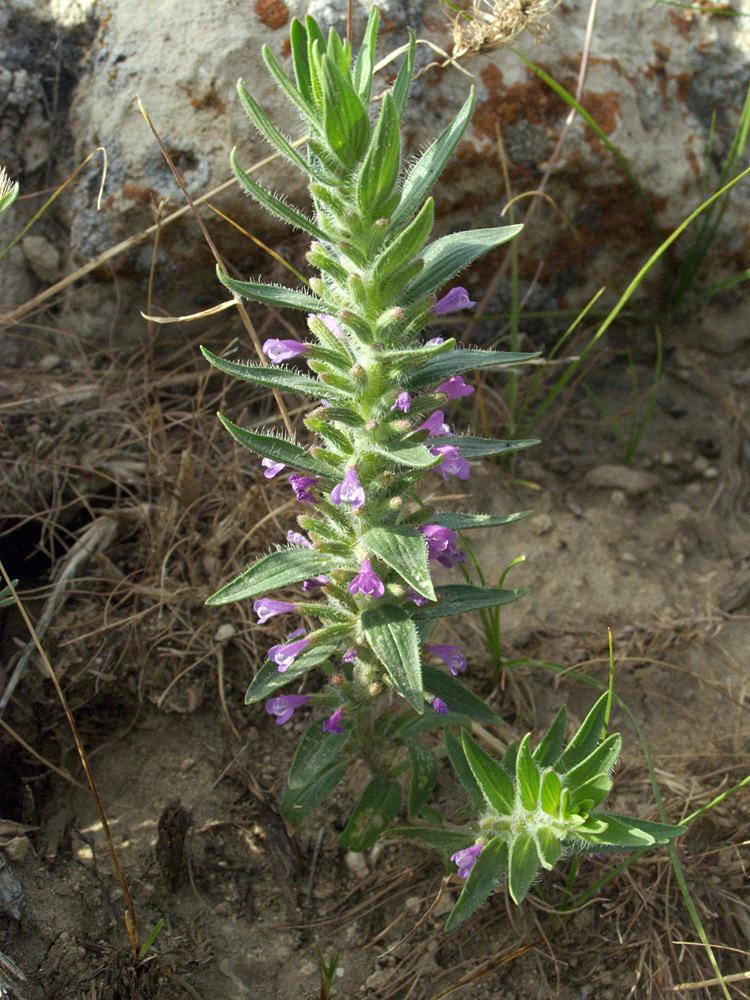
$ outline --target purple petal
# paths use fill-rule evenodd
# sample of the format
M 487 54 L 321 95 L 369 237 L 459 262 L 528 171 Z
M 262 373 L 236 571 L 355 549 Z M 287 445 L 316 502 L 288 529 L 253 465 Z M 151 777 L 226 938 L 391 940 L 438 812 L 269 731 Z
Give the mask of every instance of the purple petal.
M 468 480 L 470 473 L 470 467 L 468 461 L 463 458 L 460 454 L 457 447 L 450 445 L 441 445 L 430 449 L 431 453 L 436 456 L 443 455 L 443 463 L 436 469 L 447 483 L 450 474 L 461 480 Z
M 275 601 L 264 597 L 264 598 L 254 602 L 253 608 L 258 616 L 259 623 L 262 624 L 275 615 L 288 613 L 296 610 L 296 605 L 287 602 Z
M 349 663 L 353 663 L 356 659 L 357 652 L 356 648 L 349 648 L 344 654 L 342 658 L 344 662 Z
M 444 393 L 451 399 L 457 398 L 470 395 L 475 392 L 475 388 L 465 383 L 464 379 L 459 375 L 454 375 L 446 382 L 438 386 L 435 391 Z
M 306 353 L 310 345 L 294 340 L 269 339 L 265 341 L 262 347 L 263 352 L 274 365 L 302 354 Z
M 441 298 L 433 308 L 434 315 L 442 315 L 474 306 L 476 302 L 470 300 L 467 290 L 460 286 L 451 289 L 443 298 Z
M 268 652 L 268 659 L 277 664 L 279 672 L 285 672 L 295 659 L 309 644 L 309 638 L 305 637 L 294 641 L 276 645 L 271 648 Z
M 382 582 L 372 569 L 369 559 L 366 558 L 362 561 L 360 573 L 353 578 L 348 587 L 348 591 L 352 596 L 359 592 L 369 597 L 378 598 L 384 596 L 384 586 Z
M 277 725 L 281 725 L 287 722 L 291 717 L 295 709 L 307 703 L 308 699 L 308 695 L 282 695 L 271 699 L 265 704 L 265 709 L 268 714 L 277 716 Z
M 304 536 L 298 532 L 291 530 L 287 531 L 287 542 L 306 548 L 312 548 L 312 543 Z
M 342 716 L 342 709 L 338 708 L 332 715 L 332 716 L 323 723 L 323 731 L 332 734 L 341 734 L 343 730 L 340 724 Z
M 337 321 L 331 314 L 318 314 L 318 317 L 323 323 L 337 339 L 343 340 L 345 339 L 345 335 Z
M 460 647 L 449 645 L 429 645 L 424 647 L 433 655 L 441 659 L 445 662 L 453 676 L 457 676 L 459 671 L 465 671 L 467 666 L 467 661 Z
M 453 436 L 449 427 L 444 421 L 444 412 L 441 410 L 435 410 L 427 419 L 424 423 L 417 428 L 417 430 L 427 430 L 430 437 L 441 436 Z
M 347 471 L 341 484 L 334 487 L 331 493 L 331 501 L 337 505 L 343 502 L 349 503 L 355 508 L 361 507 L 365 501 L 365 495 L 364 490 L 359 481 L 357 473 L 356 467 L 352 467 Z
M 408 392 L 403 391 L 398 394 L 394 403 L 391 407 L 391 411 L 397 410 L 397 409 L 405 413 L 408 413 L 411 406 L 411 398 Z
M 458 875 L 462 878 L 467 878 L 477 858 L 482 851 L 484 846 L 482 843 L 477 843 L 472 846 L 461 850 L 455 853 L 451 856 L 451 860 L 458 866 Z
M 432 706 L 437 714 L 448 714 L 449 712 L 448 706 L 446 704 L 443 700 L 436 696 L 433 697 Z
M 274 477 L 286 467 L 285 464 L 266 457 L 262 459 L 261 464 L 264 468 L 264 477 L 270 479 Z

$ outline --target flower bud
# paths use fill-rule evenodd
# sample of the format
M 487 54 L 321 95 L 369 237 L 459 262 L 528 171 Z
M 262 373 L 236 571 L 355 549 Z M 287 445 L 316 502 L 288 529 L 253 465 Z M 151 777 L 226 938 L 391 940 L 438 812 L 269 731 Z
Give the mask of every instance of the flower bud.
M 377 682 L 371 682 L 368 687 L 368 694 L 372 697 L 376 697 L 382 693 L 382 689 L 381 685 Z
M 389 501 L 389 507 L 394 510 L 397 510 L 403 507 L 404 501 L 403 497 L 399 496 L 393 496 Z

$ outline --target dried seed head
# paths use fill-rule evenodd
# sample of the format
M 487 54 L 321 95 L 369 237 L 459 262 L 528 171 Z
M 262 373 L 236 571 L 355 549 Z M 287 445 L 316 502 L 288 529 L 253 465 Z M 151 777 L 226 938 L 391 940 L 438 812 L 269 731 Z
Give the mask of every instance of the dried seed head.
M 453 17 L 453 59 L 490 52 L 508 44 L 526 29 L 538 35 L 548 14 L 557 6 L 560 0 L 471 0 L 470 6 Z
M 4 167 L 0 166 L 0 200 L 10 193 L 14 186 L 14 184 L 10 179 Z

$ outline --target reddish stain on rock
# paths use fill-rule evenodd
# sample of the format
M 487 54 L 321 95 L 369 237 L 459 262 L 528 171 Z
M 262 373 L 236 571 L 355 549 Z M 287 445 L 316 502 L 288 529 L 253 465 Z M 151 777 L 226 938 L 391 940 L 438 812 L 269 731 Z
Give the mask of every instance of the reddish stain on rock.
M 619 102 L 615 91 L 600 93 L 588 93 L 583 96 L 581 104 L 606 135 L 610 135 L 616 127 L 616 116 L 620 111 Z
M 255 0 L 254 9 L 262 23 L 269 28 L 273 30 L 279 29 L 285 25 L 289 18 L 289 10 L 281 0 Z
M 551 123 L 556 121 L 567 111 L 567 104 L 550 88 L 546 87 L 538 77 L 530 74 L 526 82 L 506 86 L 503 82 L 502 72 L 495 66 L 490 64 L 482 71 L 481 76 L 489 94 L 488 99 L 477 106 L 473 119 L 474 129 L 495 141 L 495 124 L 510 125 L 523 121 L 532 124 Z

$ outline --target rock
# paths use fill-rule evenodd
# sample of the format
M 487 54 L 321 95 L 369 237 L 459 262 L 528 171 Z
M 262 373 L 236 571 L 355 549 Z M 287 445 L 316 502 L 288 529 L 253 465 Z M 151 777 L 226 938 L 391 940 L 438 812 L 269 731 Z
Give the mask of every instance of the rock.
M 347 868 L 355 877 L 361 880 L 365 879 L 368 875 L 369 871 L 363 854 L 359 852 L 348 851 L 345 856 L 344 860 Z
M 30 268 L 39 279 L 45 283 L 52 284 L 60 278 L 60 253 L 45 237 L 32 235 L 22 238 L 22 248 Z
M 614 464 L 605 464 L 597 467 L 589 471 L 584 478 L 584 483 L 589 486 L 614 490 L 620 490 L 630 496 L 636 496 L 644 493 L 656 487 L 660 481 L 657 475 L 628 467 Z
M 542 536 L 550 532 L 553 528 L 553 521 L 549 514 L 545 513 L 542 513 L 531 518 L 529 523 L 532 531 L 535 535 Z

